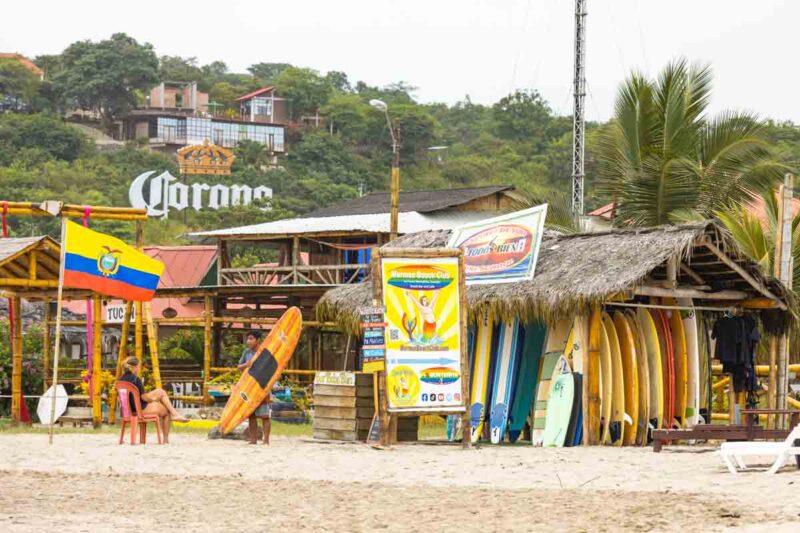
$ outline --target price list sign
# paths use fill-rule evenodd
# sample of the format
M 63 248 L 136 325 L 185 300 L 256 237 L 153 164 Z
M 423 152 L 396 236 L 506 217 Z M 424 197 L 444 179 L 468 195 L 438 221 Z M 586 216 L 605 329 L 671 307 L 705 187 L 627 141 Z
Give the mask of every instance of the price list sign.
M 362 368 L 364 372 L 373 372 L 384 369 L 384 364 L 386 352 L 385 339 L 385 330 L 387 325 L 385 321 L 385 307 L 365 307 L 359 309 L 363 334 L 362 352 Z

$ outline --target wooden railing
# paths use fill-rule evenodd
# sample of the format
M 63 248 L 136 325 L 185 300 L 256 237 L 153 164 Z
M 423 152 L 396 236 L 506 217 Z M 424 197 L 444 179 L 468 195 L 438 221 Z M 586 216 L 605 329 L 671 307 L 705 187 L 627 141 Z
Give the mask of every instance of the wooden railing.
M 243 268 L 226 268 L 220 270 L 221 285 L 247 285 L 251 286 L 276 285 L 341 285 L 354 283 L 360 281 L 368 271 L 370 265 L 366 263 L 361 264 L 337 265 L 317 265 L 275 266 Z

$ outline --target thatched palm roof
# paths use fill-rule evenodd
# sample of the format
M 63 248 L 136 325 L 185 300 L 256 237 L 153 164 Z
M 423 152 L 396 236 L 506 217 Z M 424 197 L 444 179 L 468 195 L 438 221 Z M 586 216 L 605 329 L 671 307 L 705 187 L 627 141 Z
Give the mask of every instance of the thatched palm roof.
M 528 282 L 469 286 L 467 290 L 470 316 L 489 308 L 504 319 L 518 317 L 524 321 L 541 320 L 549 322 L 574 315 L 606 301 L 614 295 L 631 290 L 649 280 L 665 279 L 665 261 L 678 255 L 687 265 L 704 251 L 703 240 L 709 239 L 755 279 L 769 287 L 772 292 L 785 302 L 792 300 L 788 290 L 775 280 L 766 278 L 758 265 L 743 255 L 730 234 L 712 221 L 692 224 L 642 229 L 619 229 L 596 233 L 565 235 L 546 232 L 541 247 L 534 279 Z M 327 292 L 317 304 L 317 315 L 320 320 L 337 322 L 345 331 L 358 334 L 359 323 L 358 308 L 371 304 L 372 284 L 368 282 L 340 287 Z M 705 270 L 698 266 L 696 270 L 703 273 L 712 290 L 735 289 L 761 296 L 744 279 L 714 265 Z M 406 235 L 386 245 L 393 248 L 446 246 L 450 231 L 430 231 Z

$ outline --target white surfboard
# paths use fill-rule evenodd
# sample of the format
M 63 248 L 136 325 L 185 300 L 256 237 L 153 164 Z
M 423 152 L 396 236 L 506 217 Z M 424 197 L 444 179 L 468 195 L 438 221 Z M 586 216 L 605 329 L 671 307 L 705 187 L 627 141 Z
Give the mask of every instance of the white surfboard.
M 37 407 L 37 414 L 41 424 L 49 424 L 50 420 L 53 394 L 56 395 L 54 423 L 59 417 L 63 415 L 66 410 L 68 402 L 68 395 L 63 385 L 57 385 L 54 389 L 53 385 L 45 392 L 39 400 Z
M 700 395 L 700 369 L 698 335 L 698 326 L 696 316 L 694 310 L 682 311 L 682 321 L 684 328 L 686 341 L 688 370 L 686 411 L 684 415 L 686 422 L 686 427 L 690 427 L 699 423 Z M 678 305 L 690 307 L 694 304 L 691 299 L 677 299 Z

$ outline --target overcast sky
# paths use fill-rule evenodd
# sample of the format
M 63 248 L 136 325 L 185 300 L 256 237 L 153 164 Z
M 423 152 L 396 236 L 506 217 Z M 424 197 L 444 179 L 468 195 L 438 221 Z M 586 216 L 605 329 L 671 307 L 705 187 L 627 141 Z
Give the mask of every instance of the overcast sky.
M 257 62 L 286 62 L 325 71 L 344 70 L 352 79 L 379 86 L 402 79 L 419 88 L 415 95 L 420 101 L 454 103 L 468 95 L 476 102 L 490 104 L 516 88 L 537 88 L 558 113 L 570 114 L 574 17 L 574 0 L 338 0 L 291 0 L 287 2 L 256 0 L 233 0 L 194 3 L 141 0 L 126 2 L 92 0 L 60 1 L 24 0 L 3 5 L 0 35 L 0 51 L 17 51 L 29 56 L 57 53 L 76 40 L 105 38 L 115 32 L 125 32 L 142 42 L 152 43 L 159 55 L 196 56 L 201 64 L 221 59 L 235 72 Z M 768 117 L 800 122 L 800 109 L 796 96 L 800 87 L 797 59 L 800 2 L 788 0 L 588 0 L 587 115 L 590 120 L 606 120 L 612 112 L 615 90 L 622 79 L 634 68 L 652 74 L 678 55 L 712 64 L 715 75 L 712 109 L 744 108 Z

